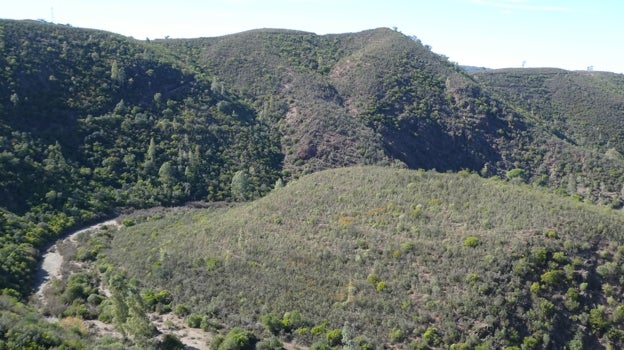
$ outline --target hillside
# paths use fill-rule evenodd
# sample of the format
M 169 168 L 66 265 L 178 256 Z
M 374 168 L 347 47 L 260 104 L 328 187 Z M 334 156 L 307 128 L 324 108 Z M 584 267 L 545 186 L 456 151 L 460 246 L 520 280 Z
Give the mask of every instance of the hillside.
M 417 39 L 383 28 L 354 33 L 319 36 L 311 33 L 274 29 L 255 30 L 221 37 L 178 40 L 141 41 L 106 32 L 33 21 L 0 20 L 0 243 L 0 288 L 13 314 L 26 314 L 21 305 L 32 291 L 34 273 L 42 248 L 71 229 L 136 209 L 180 205 L 192 201 L 241 202 L 256 199 L 307 174 L 338 167 L 370 165 L 455 172 L 465 169 L 486 177 L 496 176 L 518 184 L 527 183 L 543 191 L 570 195 L 575 199 L 621 209 L 624 200 L 624 160 L 621 142 L 622 79 L 621 75 L 544 70 L 530 71 L 479 71 L 469 73 L 421 44 Z
M 557 189 L 583 199 L 619 207 L 622 202 L 621 188 L 624 183 L 623 158 L 616 152 L 597 149 L 590 143 L 579 143 L 561 133 L 561 121 L 548 117 L 537 118 L 511 94 L 503 94 L 481 77 L 493 75 L 486 71 L 470 74 L 432 52 L 417 40 L 384 28 L 357 33 L 321 36 L 309 33 L 266 29 L 213 38 L 158 42 L 176 52 L 185 60 L 214 75 L 214 80 L 224 84 L 253 105 L 260 115 L 267 115 L 280 130 L 282 152 L 284 156 L 283 174 L 288 177 L 333 167 L 356 164 L 396 164 L 414 168 L 436 169 L 441 171 L 467 169 L 504 177 L 509 170 L 522 168 L 524 181 Z M 566 108 L 587 110 L 576 119 L 582 125 L 590 125 L 603 108 L 613 110 L 618 104 L 612 103 L 604 107 L 605 98 L 592 100 L 599 103 L 592 108 L 584 88 L 567 88 Z M 595 80 L 592 85 L 610 93 L 608 101 L 618 101 L 624 93 L 614 88 L 620 76 L 613 75 L 603 84 Z M 618 117 L 602 119 L 603 129 L 618 130 Z M 597 135 L 576 128 L 588 141 Z
M 254 332 L 260 340 L 271 338 L 271 333 L 304 345 L 329 342 L 333 346 L 351 342 L 360 348 L 402 347 L 429 348 L 501 348 L 509 346 L 557 349 L 624 347 L 624 301 L 621 280 L 624 255 L 621 215 L 610 210 L 539 192 L 527 186 L 518 186 L 464 172 L 456 174 L 365 167 L 326 171 L 307 176 L 252 203 L 230 207 L 175 211 L 168 213 L 146 212 L 124 220 L 128 226 L 115 234 L 90 240 L 81 252 L 94 251 L 105 281 L 119 271 L 144 295 L 171 295 L 171 303 L 156 309 L 183 311 L 207 331 L 224 334 L 235 325 Z M 335 328 L 342 335 L 334 344 L 329 335 Z
M 278 30 L 258 30 L 223 37 L 183 41 L 168 41 L 161 43 L 178 51 L 193 47 L 188 54 L 193 57 L 196 64 L 255 105 L 258 110 L 273 117 L 282 134 L 282 150 L 284 154 L 284 168 L 297 175 L 331 167 L 367 163 L 400 162 L 412 168 L 434 168 L 442 170 L 480 169 L 487 163 L 492 169 L 509 168 L 514 159 L 506 156 L 507 143 L 518 143 L 518 133 L 525 128 L 522 121 L 500 102 L 492 100 L 457 67 L 433 53 L 420 43 L 390 29 L 378 29 L 352 34 L 319 36 L 309 33 Z
M 624 125 L 621 120 L 624 115 L 624 76 L 608 72 L 578 71 L 573 72 L 557 69 L 504 69 L 471 72 L 478 81 L 492 88 L 506 99 L 563 137 L 575 144 L 592 148 L 604 153 L 611 149 L 620 153 L 624 152 Z
M 29 294 L 38 248 L 67 229 L 111 214 L 119 208 L 136 208 L 175 204 L 193 200 L 222 200 L 230 198 L 230 181 L 236 172 L 245 170 L 248 185 L 245 197 L 260 196 L 273 186 L 279 175 L 282 156 L 279 152 L 279 138 L 266 124 L 258 121 L 254 110 L 224 89 L 211 89 L 210 84 L 158 46 L 108 33 L 35 22 L 0 21 L 2 52 L 0 94 L 0 232 L 3 242 L 0 252 L 0 287 L 14 289 L 25 295 Z

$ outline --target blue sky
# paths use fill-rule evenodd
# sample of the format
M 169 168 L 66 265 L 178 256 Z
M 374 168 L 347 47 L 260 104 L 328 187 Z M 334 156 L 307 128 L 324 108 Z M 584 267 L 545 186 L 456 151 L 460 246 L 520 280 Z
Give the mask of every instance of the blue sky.
M 361 0 L 134 0 L 15 0 L 0 3 L 0 18 L 25 19 L 43 19 L 73 26 L 102 29 L 141 39 L 219 36 L 257 28 L 283 28 L 303 30 L 319 34 L 353 32 L 380 27 L 395 27 L 404 34 L 416 36 L 439 53 L 460 64 L 498 68 L 511 67 L 557 67 L 572 70 L 584 70 L 591 66 L 596 70 L 624 73 L 624 1 L 618 0 L 388 0 L 381 1 Z

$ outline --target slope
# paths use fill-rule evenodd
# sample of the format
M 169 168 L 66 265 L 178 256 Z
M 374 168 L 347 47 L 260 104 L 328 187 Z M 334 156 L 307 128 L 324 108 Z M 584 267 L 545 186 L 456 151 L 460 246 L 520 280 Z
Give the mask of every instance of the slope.
M 491 70 L 472 73 L 475 78 L 489 86 L 522 109 L 530 113 L 551 129 L 574 143 L 595 149 L 602 152 L 612 149 L 619 153 L 624 152 L 624 143 L 622 137 L 624 127 L 621 121 L 624 111 L 624 76 L 620 74 L 586 71 L 568 71 L 553 69 L 507 69 L 503 70 Z
M 227 90 L 212 91 L 208 82 L 161 47 L 109 33 L 30 21 L 4 21 L 0 22 L 0 82 L 0 238 L 0 288 L 14 288 L 24 295 L 29 294 L 38 248 L 67 229 L 111 214 L 117 209 L 166 205 L 199 199 L 222 200 L 230 197 L 230 181 L 236 172 L 245 170 L 248 182 L 245 197 L 259 196 L 272 187 L 278 177 L 282 157 L 279 153 L 279 140 L 265 124 L 257 120 L 255 111 Z
M 285 156 L 285 167 L 296 175 L 330 167 L 357 164 L 399 162 L 413 168 L 436 168 L 441 170 L 480 169 L 487 163 L 494 173 L 499 169 L 508 169 L 513 161 L 508 150 L 521 142 L 519 134 L 526 128 L 521 118 L 503 104 L 490 98 L 457 67 L 401 33 L 382 28 L 358 33 L 320 36 L 309 33 L 279 30 L 258 30 L 216 38 L 160 42 L 180 53 L 186 50 L 188 58 L 228 87 L 251 101 L 259 112 L 270 117 L 282 132 L 282 151 Z
M 288 178 L 322 169 L 353 164 L 392 164 L 414 168 L 449 170 L 470 169 L 486 176 L 505 176 L 508 171 L 520 167 L 524 181 L 559 189 L 580 198 L 617 207 L 621 206 L 624 161 L 615 151 L 605 152 L 562 136 L 558 122 L 547 122 L 535 117 L 510 94 L 503 94 L 493 88 L 478 75 L 470 75 L 441 56 L 434 54 L 416 39 L 388 29 L 381 28 L 357 33 L 320 36 L 310 33 L 269 29 L 252 31 L 216 38 L 158 42 L 179 54 L 179 58 L 214 76 L 213 84 L 230 88 L 243 97 L 281 133 L 281 152 L 284 156 L 283 175 Z M 588 109 L 590 105 L 582 89 L 568 89 L 567 108 Z M 612 88 L 609 99 L 616 101 L 623 94 Z M 599 114 L 601 107 L 595 106 L 588 110 Z
M 621 347 L 623 340 L 624 304 L 621 281 L 624 256 L 621 216 L 613 211 L 540 192 L 526 185 L 516 186 L 494 179 L 485 180 L 469 173 L 450 174 L 374 167 L 360 167 L 325 171 L 309 175 L 254 202 L 227 208 L 176 211 L 165 215 L 140 215 L 112 238 L 110 249 L 99 249 L 99 260 L 124 272 L 128 281 L 134 280 L 148 295 L 172 293 L 171 309 L 186 308 L 192 311 L 191 318 L 207 320 L 208 329 L 244 327 L 265 338 L 271 332 L 294 338 L 301 345 L 324 342 L 363 347 L 404 346 L 443 348 L 501 348 L 508 346 L 555 349 Z M 343 336 L 332 343 L 331 331 Z
M 530 150 L 522 166 L 533 169 L 533 179 L 537 182 L 560 188 L 571 194 L 618 207 L 622 204 L 622 157 L 621 153 L 624 149 L 622 137 L 623 128 L 621 120 L 624 113 L 624 79 L 622 75 L 604 72 L 586 72 L 545 69 L 515 69 L 487 70 L 470 73 L 490 92 L 506 101 L 551 136 Z

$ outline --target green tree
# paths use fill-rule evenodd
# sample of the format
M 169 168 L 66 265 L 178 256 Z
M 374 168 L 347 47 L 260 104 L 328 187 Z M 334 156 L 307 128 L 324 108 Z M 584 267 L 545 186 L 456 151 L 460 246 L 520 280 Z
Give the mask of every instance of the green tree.
M 161 166 L 158 173 L 159 175 L 159 181 L 164 185 L 168 186 L 172 186 L 175 184 L 176 178 L 173 167 L 169 161 L 165 161 Z
M 124 83 L 126 76 L 125 71 L 123 67 L 121 67 L 117 60 L 112 61 L 111 70 L 111 79 L 120 83 Z
M 246 171 L 242 170 L 236 172 L 232 178 L 231 183 L 231 195 L 233 199 L 238 201 L 242 201 L 246 200 L 250 198 L 250 192 L 251 188 L 249 180 L 249 176 Z

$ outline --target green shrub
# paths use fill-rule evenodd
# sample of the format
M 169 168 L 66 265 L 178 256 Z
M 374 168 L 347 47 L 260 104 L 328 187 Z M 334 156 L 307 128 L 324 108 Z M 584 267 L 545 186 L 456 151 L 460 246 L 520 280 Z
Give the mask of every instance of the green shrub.
M 317 336 L 319 336 L 325 333 L 327 329 L 328 324 L 329 325 L 327 321 L 324 321 L 319 324 L 311 328 L 310 332 L 314 335 Z
M 130 227 L 136 225 L 136 220 L 132 218 L 127 218 L 123 219 L 122 222 L 121 222 L 123 226 Z
M 542 283 L 548 286 L 554 286 L 558 284 L 563 278 L 565 274 L 561 271 L 557 270 L 551 270 L 553 271 L 548 271 L 542 274 L 540 279 Z
M 160 343 L 158 348 L 162 350 L 182 350 L 186 347 L 184 345 L 176 335 L 172 334 L 165 334 L 163 337 L 162 341 Z
M 280 330 L 281 332 L 284 327 L 284 323 L 283 325 L 281 318 L 280 320 L 275 314 L 271 313 L 263 315 L 260 318 L 260 322 L 264 325 L 269 332 L 273 334 L 279 334 Z
M 191 328 L 200 328 L 202 320 L 203 319 L 201 315 L 195 314 L 190 314 L 186 319 L 186 324 Z
M 278 350 L 283 349 L 283 343 L 276 337 L 271 337 L 271 338 L 263 340 L 257 343 L 255 349 L 258 350 Z
M 285 313 L 282 318 L 282 323 L 283 327 L 286 331 L 290 331 L 304 326 L 305 324 L 303 317 L 303 316 L 300 312 L 296 311 L 291 311 Z
M 601 305 L 591 310 L 590 309 L 588 321 L 593 331 L 597 333 L 601 333 L 605 331 L 609 325 L 609 322 L 606 317 L 605 307 Z
M 329 331 L 328 331 L 326 335 L 326 339 L 329 345 L 333 347 L 336 346 L 340 345 L 342 341 L 342 330 L 340 329 L 334 329 Z
M 467 247 L 473 248 L 479 245 L 480 241 L 478 237 L 473 236 L 469 236 L 464 239 L 464 245 Z
M 217 350 L 253 350 L 257 341 L 257 339 L 253 333 L 238 327 L 234 327 L 227 334 L 222 341 L 220 341 L 217 347 Z M 211 346 L 212 349 L 212 343 Z
M 184 304 L 180 304 L 176 305 L 174 313 L 179 317 L 183 317 L 188 315 L 190 313 L 190 309 L 188 305 Z
M 380 279 L 378 275 L 376 274 L 369 274 L 367 278 L 367 281 L 374 286 L 376 286 L 380 281 Z
M 429 327 L 423 334 L 422 339 L 428 344 L 432 346 L 437 346 L 441 344 L 442 343 L 442 339 L 438 331 L 435 327 Z
M 553 239 L 557 239 L 558 238 L 558 234 L 556 230 L 554 229 L 549 229 L 545 231 L 544 234 L 547 238 Z
M 395 329 L 390 332 L 389 337 L 392 343 L 399 343 L 404 341 L 406 337 L 404 332 L 400 329 Z
M 506 173 L 506 178 L 509 180 L 520 180 L 524 181 L 525 177 L 526 179 L 526 174 L 524 170 L 519 168 L 515 168 L 510 170 Z
M 528 337 L 524 337 L 522 347 L 522 349 L 534 349 L 538 347 L 539 341 L 535 338 L 531 336 L 526 336 Z
M 213 350 L 219 350 L 225 339 L 225 337 L 224 336 L 219 334 L 214 337 L 213 338 L 210 344 L 210 349 Z
M 317 343 L 313 343 L 310 347 L 309 350 L 332 350 L 332 349 L 328 344 L 321 342 L 315 342 Z

